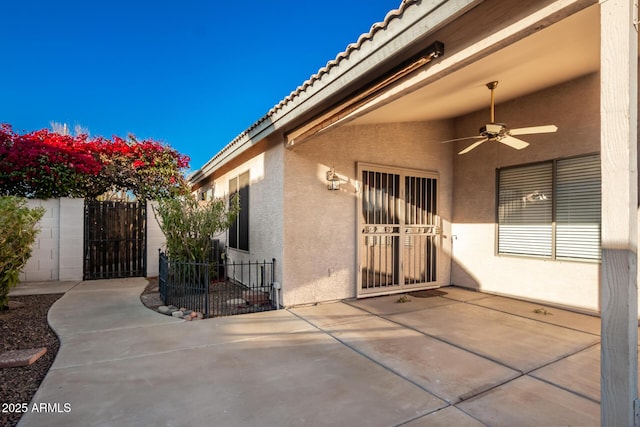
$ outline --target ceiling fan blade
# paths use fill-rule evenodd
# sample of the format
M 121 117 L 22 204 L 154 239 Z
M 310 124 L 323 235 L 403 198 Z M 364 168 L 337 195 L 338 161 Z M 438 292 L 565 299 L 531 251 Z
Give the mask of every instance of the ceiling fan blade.
M 483 139 L 472 144 L 464 149 L 458 153 L 460 155 L 465 154 L 469 152 L 477 147 L 483 143 L 489 140 L 488 138 L 483 138 Z
M 475 139 L 479 139 L 486 138 L 483 136 L 468 136 L 470 137 L 465 137 L 454 139 L 443 141 L 440 142 L 443 143 L 448 143 L 460 141 L 464 140 Z
M 513 129 L 509 131 L 509 135 L 522 135 L 533 134 L 552 133 L 557 131 L 558 127 L 554 125 L 542 125 L 544 126 L 539 126 L 519 128 Z
M 509 135 L 506 135 L 498 139 L 498 141 L 515 149 L 519 150 L 525 148 L 530 144 L 526 142 L 517 138 L 515 138 Z

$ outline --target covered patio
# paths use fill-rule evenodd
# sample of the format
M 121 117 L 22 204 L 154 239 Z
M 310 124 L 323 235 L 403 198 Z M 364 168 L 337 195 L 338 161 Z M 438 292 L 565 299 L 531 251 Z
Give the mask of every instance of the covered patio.
M 291 311 L 356 352 L 439 399 L 424 414 L 405 425 L 506 425 L 530 426 L 543 425 L 600 425 L 600 318 L 513 299 L 471 291 L 456 287 L 444 287 L 435 297 L 408 296 L 408 302 L 399 303 L 400 295 L 388 296 L 295 309 Z

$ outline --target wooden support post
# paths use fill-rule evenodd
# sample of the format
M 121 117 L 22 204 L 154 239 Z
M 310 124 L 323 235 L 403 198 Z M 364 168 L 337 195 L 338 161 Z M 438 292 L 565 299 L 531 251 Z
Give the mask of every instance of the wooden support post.
M 637 257 L 638 208 L 637 157 L 637 110 L 638 36 L 635 26 L 636 9 L 634 0 L 601 0 L 601 151 L 602 173 L 602 253 L 601 286 L 602 344 L 601 357 L 601 426 L 637 426 L 634 406 L 637 398 L 638 352 Z

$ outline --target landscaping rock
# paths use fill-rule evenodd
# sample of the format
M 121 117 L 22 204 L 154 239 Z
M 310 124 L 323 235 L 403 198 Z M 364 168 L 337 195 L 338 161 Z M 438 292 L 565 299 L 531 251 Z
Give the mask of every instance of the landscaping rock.
M 16 301 L 10 300 L 8 302 L 8 308 L 11 310 L 20 308 L 24 307 L 24 303 Z
M 248 304 L 261 306 L 262 305 L 266 305 L 270 303 L 270 298 L 269 294 L 265 292 L 247 291 L 243 291 L 243 297 Z
M 226 301 L 226 304 L 230 306 L 242 306 L 246 305 L 246 301 L 244 299 L 240 298 L 233 298 L 235 299 L 230 299 Z
M 162 313 L 163 314 L 169 314 L 170 311 L 168 306 L 162 306 L 158 307 L 158 312 Z
M 164 305 L 164 303 L 159 293 L 150 293 L 141 296 L 142 303 L 146 305 L 144 306 L 160 306 Z
M 45 346 L 40 348 L 5 351 L 0 353 L 0 368 L 27 366 L 32 364 L 46 353 L 47 349 Z

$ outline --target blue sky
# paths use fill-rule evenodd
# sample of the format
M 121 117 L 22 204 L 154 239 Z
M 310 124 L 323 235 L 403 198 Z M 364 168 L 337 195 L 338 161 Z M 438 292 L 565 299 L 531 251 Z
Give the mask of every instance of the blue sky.
M 197 170 L 220 149 L 265 114 L 276 104 L 372 27 L 375 22 L 383 21 L 388 11 L 398 8 L 401 0 L 324 0 L 320 2 L 288 1 L 145 0 L 49 1 L 20 0 L 3 3 L 0 43 L 2 49 L 0 123 L 9 123 L 20 133 L 49 127 L 52 121 L 84 126 L 93 135 L 105 136 L 134 134 L 140 138 L 155 138 L 192 157 L 191 170 Z

